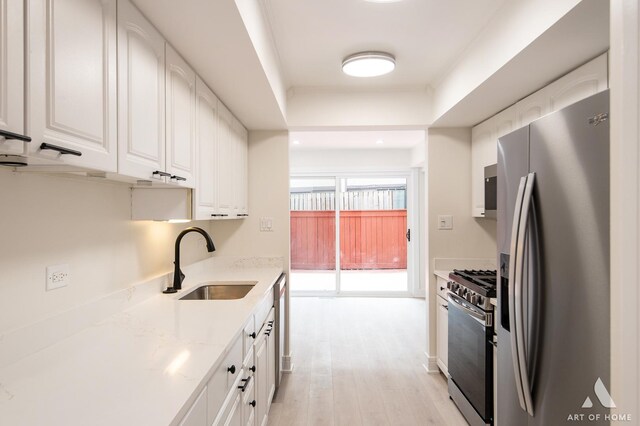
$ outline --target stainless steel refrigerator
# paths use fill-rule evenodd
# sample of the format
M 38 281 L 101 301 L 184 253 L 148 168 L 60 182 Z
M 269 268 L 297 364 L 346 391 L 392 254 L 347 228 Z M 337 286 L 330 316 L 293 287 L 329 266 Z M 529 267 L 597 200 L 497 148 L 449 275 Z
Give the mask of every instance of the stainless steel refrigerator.
M 497 419 L 498 425 L 557 425 L 571 423 L 605 424 L 613 403 L 607 391 L 610 387 L 609 194 L 609 92 L 605 91 L 542 118 L 498 140 L 497 202 L 499 279 L 497 331 L 498 335 Z

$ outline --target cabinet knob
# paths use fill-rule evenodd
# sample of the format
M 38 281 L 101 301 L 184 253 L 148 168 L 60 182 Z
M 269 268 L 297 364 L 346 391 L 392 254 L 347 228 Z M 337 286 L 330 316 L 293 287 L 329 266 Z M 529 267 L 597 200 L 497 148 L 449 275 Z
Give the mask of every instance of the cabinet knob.
M 444 291 L 445 289 L 445 287 L 441 286 L 440 287 L 440 291 Z
M 257 406 L 256 405 L 256 400 L 252 400 L 249 404 L 250 405 L 253 407 Z
M 256 333 L 254 332 L 249 334 L 248 335 L 248 336 L 253 338 L 254 340 L 256 337 Z
M 249 369 L 250 371 L 255 373 L 256 369 L 256 366 L 255 365 L 253 366 Z
M 230 365 L 232 366 L 228 367 L 227 371 L 231 373 L 231 374 L 235 374 L 236 370 L 236 369 L 235 365 Z

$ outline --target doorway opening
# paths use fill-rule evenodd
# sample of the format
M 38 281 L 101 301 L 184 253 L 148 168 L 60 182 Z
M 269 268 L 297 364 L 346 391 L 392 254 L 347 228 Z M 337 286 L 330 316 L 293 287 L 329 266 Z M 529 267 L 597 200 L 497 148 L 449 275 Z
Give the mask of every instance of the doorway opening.
M 412 176 L 408 174 L 385 174 L 373 175 L 335 174 L 331 176 L 292 176 L 290 183 L 291 256 L 291 292 L 296 295 L 387 296 L 409 296 L 412 290 L 411 273 L 411 198 Z

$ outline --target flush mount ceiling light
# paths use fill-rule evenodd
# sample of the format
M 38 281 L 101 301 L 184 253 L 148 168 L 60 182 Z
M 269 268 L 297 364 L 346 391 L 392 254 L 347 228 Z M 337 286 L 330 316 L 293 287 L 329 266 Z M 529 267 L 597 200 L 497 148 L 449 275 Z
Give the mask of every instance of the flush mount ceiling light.
M 344 59 L 342 63 L 342 69 L 345 74 L 356 77 L 371 77 L 380 76 L 389 73 L 395 69 L 395 59 L 391 54 L 383 52 L 361 52 L 349 56 Z

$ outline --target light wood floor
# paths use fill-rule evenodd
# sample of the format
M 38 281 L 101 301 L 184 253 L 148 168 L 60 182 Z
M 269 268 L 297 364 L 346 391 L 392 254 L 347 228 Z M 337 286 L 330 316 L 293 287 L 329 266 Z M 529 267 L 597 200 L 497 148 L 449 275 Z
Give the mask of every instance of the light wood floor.
M 448 395 L 444 375 L 427 374 L 423 366 L 426 335 L 426 314 L 423 300 L 396 298 L 292 298 L 292 314 L 291 319 L 294 372 L 283 376 L 283 383 L 272 405 L 269 420 L 269 426 L 302 425 L 393 425 L 467 425 Z

